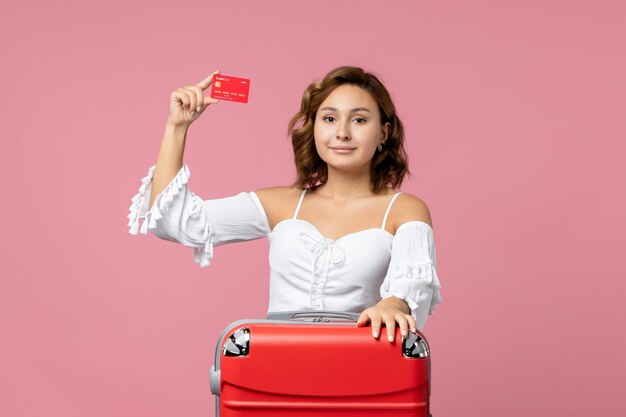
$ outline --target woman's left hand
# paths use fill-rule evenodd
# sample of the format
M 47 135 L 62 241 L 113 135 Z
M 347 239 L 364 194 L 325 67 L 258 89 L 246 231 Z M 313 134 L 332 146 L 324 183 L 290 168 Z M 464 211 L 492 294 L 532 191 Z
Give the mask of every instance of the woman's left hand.
M 416 330 L 416 325 L 415 321 L 410 313 L 410 309 L 405 300 L 392 296 L 382 300 L 374 306 L 366 309 L 361 313 L 357 322 L 357 327 L 365 326 L 371 319 L 373 337 L 378 338 L 380 334 L 381 323 L 385 323 L 389 342 L 394 342 L 395 336 L 395 322 L 399 324 L 402 336 L 407 337 L 409 327 L 414 333 Z

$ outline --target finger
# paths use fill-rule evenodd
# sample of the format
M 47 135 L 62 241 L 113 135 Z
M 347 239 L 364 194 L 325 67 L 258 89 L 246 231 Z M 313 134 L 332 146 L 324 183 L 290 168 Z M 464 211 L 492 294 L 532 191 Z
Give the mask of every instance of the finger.
M 374 338 L 379 338 L 379 337 L 381 333 L 382 321 L 381 317 L 378 314 L 374 316 L 370 315 L 371 319 L 372 330 L 372 334 Z
M 389 342 L 393 342 L 395 339 L 395 317 L 392 315 L 386 315 L 384 318 L 385 324 Z
M 369 322 L 369 318 L 367 312 L 367 310 L 363 311 L 357 320 L 357 326 L 360 327 L 365 325 Z
M 183 88 L 179 88 L 174 92 L 172 94 L 173 99 L 183 104 L 182 105 L 183 110 L 188 109 L 189 107 L 190 99 L 187 93 Z
M 407 319 L 403 313 L 398 313 L 395 318 L 400 328 L 400 330 L 402 337 L 406 338 L 408 335 L 408 323 Z
M 189 98 L 189 111 L 192 116 L 197 110 L 197 98 L 196 93 L 192 87 L 186 87 L 184 88 Z
M 203 105 L 201 111 L 205 109 L 211 104 L 215 104 L 220 103 L 220 100 L 209 97 L 203 97 Z
M 196 86 L 191 86 L 190 89 L 194 92 L 196 99 L 196 109 L 195 107 L 196 112 L 199 112 L 205 108 L 204 105 L 204 100 L 203 91 L 200 87 Z
M 203 89 L 201 90 L 206 90 L 212 83 L 212 81 L 213 75 L 218 74 L 220 70 L 216 70 L 206 78 L 198 83 L 197 86 L 198 86 Z
M 407 317 L 408 323 L 412 332 L 416 332 L 416 324 L 415 320 L 411 314 L 405 314 L 406 319 Z

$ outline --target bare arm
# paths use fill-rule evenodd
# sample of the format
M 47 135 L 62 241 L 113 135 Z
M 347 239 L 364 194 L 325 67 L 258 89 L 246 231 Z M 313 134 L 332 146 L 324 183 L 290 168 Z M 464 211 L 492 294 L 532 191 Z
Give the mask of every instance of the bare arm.
M 158 157 L 152 182 L 150 197 L 149 207 L 152 207 L 155 199 L 165 188 L 175 176 L 182 166 L 186 137 L 189 125 L 177 125 L 167 122 Z
M 170 114 L 167 121 L 152 181 L 149 205 L 150 209 L 156 198 L 167 186 L 176 175 L 182 166 L 187 132 L 191 123 L 197 119 L 210 104 L 218 104 L 219 100 L 204 96 L 204 92 L 212 83 L 213 74 L 219 74 L 219 69 L 197 84 L 179 88 L 172 92 L 170 98 Z

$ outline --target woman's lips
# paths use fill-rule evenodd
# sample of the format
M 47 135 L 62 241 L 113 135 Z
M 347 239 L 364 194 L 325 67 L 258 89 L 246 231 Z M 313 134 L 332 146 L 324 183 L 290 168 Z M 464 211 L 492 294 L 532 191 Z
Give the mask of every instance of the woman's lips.
M 344 154 L 346 154 L 351 152 L 356 149 L 355 148 L 339 147 L 331 147 L 331 149 L 337 153 Z

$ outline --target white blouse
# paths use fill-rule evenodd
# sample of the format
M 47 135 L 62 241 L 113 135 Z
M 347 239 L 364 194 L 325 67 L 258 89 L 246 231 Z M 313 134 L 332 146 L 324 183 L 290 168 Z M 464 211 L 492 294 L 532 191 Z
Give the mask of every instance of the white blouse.
M 131 234 L 147 234 L 148 230 L 160 238 L 180 243 L 194 249 L 194 260 L 202 267 L 210 266 L 215 246 L 265 237 L 269 238 L 270 292 L 268 312 L 307 310 L 330 310 L 360 313 L 385 298 L 395 296 L 407 302 L 418 329 L 423 330 L 428 315 L 433 313 L 438 303 L 442 302 L 441 287 L 436 271 L 436 255 L 432 229 L 426 222 L 410 221 L 399 226 L 394 236 L 385 230 L 387 215 L 398 194 L 393 197 L 380 227 L 347 234 L 335 240 L 324 237 L 313 224 L 297 218 L 306 190 L 302 194 L 293 217 L 280 222 L 271 230 L 263 207 L 255 192 L 244 192 L 226 198 L 203 200 L 188 189 L 189 169 L 185 163 L 168 185 L 156 198 L 152 207 L 148 208 L 154 165 L 150 168 L 130 206 L 129 225 Z

